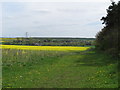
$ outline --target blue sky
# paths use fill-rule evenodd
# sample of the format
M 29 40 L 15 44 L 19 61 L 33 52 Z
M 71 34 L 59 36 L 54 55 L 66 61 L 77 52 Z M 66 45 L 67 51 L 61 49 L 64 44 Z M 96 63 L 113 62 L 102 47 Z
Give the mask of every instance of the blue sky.
M 110 2 L 2 2 L 2 36 L 5 37 L 12 37 L 25 36 L 25 32 L 28 32 L 29 36 L 50 37 L 91 37 L 95 37 L 96 33 L 103 27 L 101 20 L 100 22 L 101 17 L 106 15 L 106 10 L 107 8 L 110 4 Z

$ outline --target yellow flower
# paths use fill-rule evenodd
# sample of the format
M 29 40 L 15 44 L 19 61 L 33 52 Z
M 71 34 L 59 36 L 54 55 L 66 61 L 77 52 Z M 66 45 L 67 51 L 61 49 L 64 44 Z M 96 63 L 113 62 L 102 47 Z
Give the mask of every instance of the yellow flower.
M 17 51 L 17 56 L 19 54 Z

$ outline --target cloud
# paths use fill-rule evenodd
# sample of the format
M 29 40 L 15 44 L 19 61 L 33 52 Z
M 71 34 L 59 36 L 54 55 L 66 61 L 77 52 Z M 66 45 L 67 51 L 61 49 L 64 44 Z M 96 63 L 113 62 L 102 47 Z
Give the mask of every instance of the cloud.
M 74 36 L 94 37 L 97 32 L 102 28 L 102 24 L 100 22 L 100 18 L 106 14 L 106 9 L 109 5 L 109 3 L 102 2 L 100 3 L 96 2 L 92 3 L 86 2 L 88 3 L 82 2 L 73 3 L 63 2 L 59 3 L 53 2 L 43 2 L 35 3 L 28 2 L 24 3 L 4 3 L 4 5 L 8 5 L 3 7 L 7 9 L 3 9 L 3 36 L 24 36 L 25 34 L 25 32 L 27 32 L 32 36 Z M 17 11 L 15 12 L 11 11 L 16 7 L 18 7 L 13 11 Z M 12 7 L 10 6 L 13 5 Z
M 1 0 L 0 2 L 111 2 L 108 0 Z M 113 0 L 116 1 L 120 1 L 118 0 Z
M 24 3 L 20 3 L 12 2 L 5 2 L 7 3 L 2 3 L 2 7 L 3 11 L 7 11 L 5 12 L 10 14 L 11 13 L 19 13 L 24 10 Z
M 33 12 L 42 13 L 46 13 L 46 14 L 51 12 L 47 9 L 35 9 L 37 10 L 33 10 Z
M 92 22 L 85 24 L 88 26 L 94 26 L 102 24 L 101 23 L 97 21 L 93 22 Z
M 72 13 L 79 13 L 84 12 L 84 9 L 80 9 L 76 8 L 75 9 L 71 9 L 67 8 L 69 9 L 59 9 L 57 10 L 61 12 Z

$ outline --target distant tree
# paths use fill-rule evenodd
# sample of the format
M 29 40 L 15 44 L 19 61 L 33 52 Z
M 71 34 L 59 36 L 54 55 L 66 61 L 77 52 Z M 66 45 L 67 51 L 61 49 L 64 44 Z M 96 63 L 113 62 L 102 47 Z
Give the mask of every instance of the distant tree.
M 107 15 L 106 17 L 102 17 L 103 24 L 105 24 L 104 28 L 99 32 L 98 33 L 96 36 L 96 48 L 99 50 L 104 51 L 112 55 L 117 56 L 115 55 L 120 56 L 120 49 L 119 51 L 120 47 L 120 44 L 118 42 L 120 39 L 119 35 L 120 33 L 120 1 L 116 4 L 115 2 L 111 2 L 113 3 L 108 7 L 107 11 Z

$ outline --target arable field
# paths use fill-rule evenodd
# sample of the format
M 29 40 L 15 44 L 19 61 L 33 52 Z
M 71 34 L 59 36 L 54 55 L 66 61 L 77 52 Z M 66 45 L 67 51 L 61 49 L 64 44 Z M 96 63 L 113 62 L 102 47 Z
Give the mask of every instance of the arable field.
M 64 49 L 58 50 L 61 48 L 60 47 L 53 50 L 51 50 L 51 48 L 46 46 L 47 50 L 43 50 L 38 50 L 30 49 L 30 46 L 27 46 L 29 49 L 20 48 L 20 46 L 13 46 L 13 49 L 12 47 L 8 45 L 9 48 L 5 48 L 5 45 L 2 51 L 2 63 L 3 61 L 2 70 L 3 83 L 2 87 L 5 88 L 117 88 L 118 86 L 117 64 L 117 60 L 113 59 L 109 56 L 99 52 L 94 51 L 96 50 L 91 50 L 87 48 L 83 50 L 84 47 L 74 47 L 79 49 L 75 50 Z M 42 46 L 37 46 L 38 49 Z
M 89 49 L 91 47 L 80 47 L 66 46 L 28 46 L 14 45 L 1 45 L 2 47 L 2 49 L 15 49 L 20 50 L 18 49 L 23 50 L 45 50 L 49 51 L 47 50 L 58 51 L 70 51 L 68 50 L 79 51 L 77 50 L 82 51 Z

